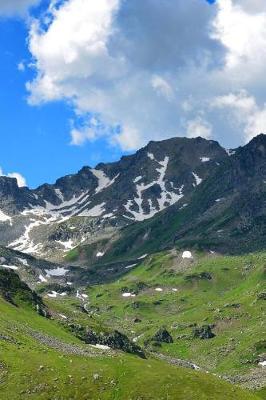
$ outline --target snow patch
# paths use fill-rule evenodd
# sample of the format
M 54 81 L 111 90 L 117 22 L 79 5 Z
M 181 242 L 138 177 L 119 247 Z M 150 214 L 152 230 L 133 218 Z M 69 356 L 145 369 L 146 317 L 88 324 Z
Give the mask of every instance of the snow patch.
M 95 206 L 89 210 L 86 210 L 79 214 L 79 216 L 88 217 L 98 217 L 102 215 L 105 212 L 105 208 L 104 207 L 106 203 L 104 202 L 100 204 Z
M 40 282 L 44 283 L 48 281 L 47 280 L 41 273 L 39 276 L 39 278 Z
M 103 350 L 110 350 L 110 347 L 106 345 L 97 344 L 95 345 L 90 345 L 91 347 Z
M 127 298 L 132 297 L 136 297 L 136 295 L 131 293 L 124 293 L 123 292 L 122 297 Z
M 234 155 L 236 152 L 235 150 L 231 149 L 225 149 L 226 153 L 230 156 Z
M 155 288 L 155 291 L 159 292 L 163 292 L 163 289 L 161 288 Z
M 58 243 L 62 246 L 64 247 L 64 251 L 67 251 L 73 249 L 75 247 L 73 243 L 73 240 L 69 239 L 68 241 L 55 241 Z
M 193 186 L 196 186 L 197 186 L 201 184 L 202 182 L 202 180 L 196 173 L 192 172 L 193 177 L 194 176 L 196 183 L 196 185 L 194 183 Z
M 153 154 L 148 152 L 147 155 L 151 160 L 155 160 L 155 158 Z
M 18 270 L 18 267 L 17 266 L 5 265 L 0 265 L 0 267 L 7 269 L 16 270 Z
M 57 298 L 58 293 L 55 291 L 53 291 L 47 294 L 47 296 L 51 298 Z
M 66 269 L 62 267 L 57 267 L 59 268 L 48 270 L 46 268 L 45 272 L 46 272 L 48 276 L 65 276 L 66 274 L 69 270 Z
M 24 259 L 21 258 L 17 258 L 18 261 L 25 266 L 28 266 L 28 261 Z
M 95 194 L 96 194 L 102 191 L 113 184 L 117 178 L 118 178 L 119 174 L 113 179 L 112 180 L 106 175 L 104 171 L 101 170 L 91 169 L 91 171 L 93 174 L 98 180 L 98 186 L 95 190 Z
M 142 256 L 137 259 L 140 260 L 141 260 L 147 257 L 148 255 L 149 254 L 146 254 L 142 255 Z
M 175 188 L 175 190 L 178 190 L 178 193 L 166 190 L 165 177 L 169 161 L 169 157 L 166 156 L 162 161 L 155 160 L 154 156 L 152 155 L 153 159 L 161 166 L 155 170 L 159 173 L 158 179 L 147 184 L 142 183 L 136 185 L 137 198 L 132 199 L 128 200 L 124 206 L 128 213 L 132 215 L 131 217 L 124 215 L 126 218 L 137 221 L 143 221 L 150 218 L 167 207 L 174 204 L 180 200 L 183 196 L 183 185 L 179 188 Z M 148 200 L 149 206 L 149 211 L 150 212 L 146 213 L 143 208 L 143 202 L 144 200 L 142 196 L 144 192 L 150 188 L 155 185 L 159 185 L 161 189 L 161 196 L 157 200 L 157 208 L 153 205 L 151 199 Z M 139 210 L 136 211 L 131 208 L 136 205 Z
M 185 259 L 189 259 L 193 258 L 192 253 L 189 251 L 184 251 L 182 255 L 182 258 Z
M 133 181 L 133 183 L 136 183 L 140 181 L 143 177 L 141 176 L 137 176 Z
M 200 157 L 201 162 L 205 163 L 206 162 L 210 161 L 210 158 L 206 157 Z
M 98 252 L 96 255 L 97 258 L 99 258 L 103 257 L 105 253 L 103 252 Z
M 6 222 L 8 221 L 11 227 L 12 223 L 12 218 L 6 214 L 2 211 L 0 209 L 0 222 Z
M 126 269 L 130 269 L 136 266 L 138 264 L 131 264 L 133 265 L 129 265 L 124 268 Z

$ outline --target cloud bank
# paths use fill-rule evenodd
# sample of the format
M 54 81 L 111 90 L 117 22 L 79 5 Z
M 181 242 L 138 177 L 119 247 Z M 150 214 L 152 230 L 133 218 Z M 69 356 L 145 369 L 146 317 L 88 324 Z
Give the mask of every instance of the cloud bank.
M 20 187 L 24 187 L 27 186 L 26 180 L 21 174 L 16 172 L 10 173 L 5 174 L 0 166 L 0 176 L 4 176 L 12 178 L 16 178 L 18 186 Z
M 29 93 L 29 101 L 32 105 L 64 99 L 72 104 L 77 116 L 70 133 L 72 145 L 80 145 L 101 137 L 125 150 L 137 149 L 148 141 L 174 136 L 200 136 L 217 139 L 224 143 L 236 144 L 248 140 L 262 131 L 266 131 L 266 82 L 264 70 L 266 59 L 266 3 L 261 0 L 218 0 L 213 6 L 203 0 L 147 0 L 143 1 L 119 0 L 67 0 L 63 2 L 52 2 L 46 14 L 32 22 L 29 35 L 29 49 L 32 55 L 36 76 L 27 86 Z

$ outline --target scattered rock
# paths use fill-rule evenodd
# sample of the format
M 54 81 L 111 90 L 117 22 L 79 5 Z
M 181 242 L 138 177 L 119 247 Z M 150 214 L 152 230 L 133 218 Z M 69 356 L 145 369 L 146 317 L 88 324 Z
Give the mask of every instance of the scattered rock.
M 212 326 L 208 325 L 203 325 L 202 327 L 198 327 L 194 329 L 193 333 L 193 337 L 195 338 L 206 339 L 210 339 L 215 337 L 216 336 L 212 331 Z
M 266 292 L 262 292 L 258 294 L 257 297 L 258 300 L 266 300 Z
M 164 328 L 161 328 L 154 336 L 152 339 L 154 341 L 160 343 L 173 343 L 173 339 L 169 332 Z

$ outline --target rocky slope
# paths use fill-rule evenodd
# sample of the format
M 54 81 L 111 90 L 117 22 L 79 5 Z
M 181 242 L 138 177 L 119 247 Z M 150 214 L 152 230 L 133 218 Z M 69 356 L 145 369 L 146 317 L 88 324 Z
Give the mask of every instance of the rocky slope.
M 181 209 L 186 206 L 186 199 L 194 193 L 199 185 L 203 182 L 223 163 L 229 158 L 228 153 L 216 142 L 199 138 L 193 139 L 176 138 L 158 142 L 152 142 L 132 156 L 123 157 L 120 161 L 109 164 L 99 164 L 96 168 L 84 167 L 77 174 L 68 176 L 58 179 L 54 185 L 45 184 L 35 190 L 18 187 L 15 179 L 0 176 L 0 230 L 1 244 L 28 253 L 52 258 L 55 254 L 63 254 L 77 245 L 83 243 L 91 243 L 100 238 L 108 238 L 116 233 L 119 228 L 138 222 L 150 219 L 159 212 L 175 204 Z

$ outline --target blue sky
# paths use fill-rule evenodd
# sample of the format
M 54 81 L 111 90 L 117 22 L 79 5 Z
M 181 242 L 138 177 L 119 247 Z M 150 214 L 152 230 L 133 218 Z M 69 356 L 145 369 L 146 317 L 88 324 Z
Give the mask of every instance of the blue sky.
M 1 56 L 0 65 L 0 126 L 1 148 L 0 167 L 6 172 L 17 171 L 26 177 L 27 182 L 31 187 L 35 187 L 45 182 L 53 183 L 59 177 L 76 172 L 84 165 L 89 165 L 93 166 L 102 161 L 112 161 L 118 159 L 123 152 L 119 148 L 108 145 L 104 139 L 96 142 L 88 142 L 83 146 L 71 146 L 69 137 L 70 121 L 73 117 L 73 109 L 64 101 L 59 101 L 37 106 L 30 106 L 27 101 L 28 94 L 25 87 L 26 82 L 34 77 L 34 72 L 29 69 L 20 72 L 17 67 L 21 61 L 30 59 L 30 54 L 26 43 L 28 32 L 25 22 L 22 18 L 5 18 L 0 21 L 0 52 Z
M 225 147 L 235 147 L 246 142 L 266 128 L 265 88 L 264 67 L 266 58 L 265 49 L 266 38 L 265 32 L 266 12 L 264 0 L 236 0 L 189 0 L 185 2 L 180 0 L 148 0 L 138 2 L 115 0 L 100 0 L 95 3 L 82 0 L 8 0 L 0 3 L 0 131 L 1 145 L 0 172 L 7 174 L 17 172 L 25 177 L 29 186 L 34 187 L 45 182 L 53 182 L 60 176 L 78 171 L 84 164 L 94 166 L 98 163 L 117 160 L 123 154 L 131 153 L 153 139 L 158 140 L 174 136 L 200 136 L 220 141 Z M 261 57 L 254 66 L 254 59 L 258 53 Z

